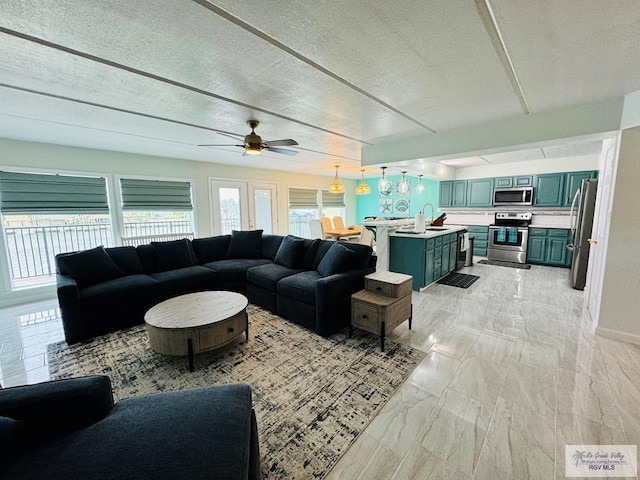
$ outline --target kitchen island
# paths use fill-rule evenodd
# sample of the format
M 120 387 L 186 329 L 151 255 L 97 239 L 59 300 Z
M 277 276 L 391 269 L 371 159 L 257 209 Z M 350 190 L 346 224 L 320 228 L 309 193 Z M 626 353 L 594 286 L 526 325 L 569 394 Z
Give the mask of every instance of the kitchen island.
M 398 228 L 413 226 L 414 222 L 414 218 L 404 218 L 402 219 L 390 219 L 368 220 L 363 223 L 364 227 L 370 230 L 374 233 L 374 237 L 376 244 L 376 248 L 377 262 L 376 267 L 377 271 L 389 271 L 389 252 L 388 248 L 389 244 L 389 234 L 394 233 Z
M 424 233 L 413 233 L 399 229 L 389 233 L 388 258 L 390 271 L 412 275 L 413 279 L 413 289 L 418 291 L 444 277 L 456 269 L 458 253 L 458 232 L 466 230 L 466 226 L 457 225 L 448 227 L 428 227 Z

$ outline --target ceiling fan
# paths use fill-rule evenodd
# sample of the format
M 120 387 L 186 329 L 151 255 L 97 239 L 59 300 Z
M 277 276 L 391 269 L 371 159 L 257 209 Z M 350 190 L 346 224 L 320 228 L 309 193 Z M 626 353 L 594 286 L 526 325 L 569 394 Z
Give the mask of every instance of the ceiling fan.
M 288 146 L 299 145 L 294 139 L 286 139 L 267 141 L 263 141 L 261 137 L 255 133 L 255 128 L 259 126 L 259 121 L 255 120 L 250 120 L 246 123 L 251 129 L 251 133 L 243 137 L 242 136 L 230 134 L 222 132 L 215 132 L 221 135 L 243 141 L 243 145 L 235 144 L 203 144 L 197 146 L 237 146 L 245 149 L 243 156 L 246 155 L 259 155 L 264 150 L 280 154 L 291 155 L 297 155 L 298 151 L 280 148 L 275 148 L 281 146 Z

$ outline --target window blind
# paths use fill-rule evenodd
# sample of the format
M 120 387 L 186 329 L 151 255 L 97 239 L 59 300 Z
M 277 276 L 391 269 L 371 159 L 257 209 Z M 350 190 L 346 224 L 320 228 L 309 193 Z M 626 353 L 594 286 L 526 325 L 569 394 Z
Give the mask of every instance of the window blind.
M 290 208 L 317 208 L 318 206 L 317 189 L 312 189 L 289 188 L 289 204 Z
M 145 210 L 149 211 L 160 210 L 191 211 L 193 208 L 191 197 L 191 186 L 189 182 L 129 179 L 122 178 L 120 181 L 121 186 L 122 204 L 123 210 Z
M 4 214 L 13 213 L 109 213 L 105 178 L 99 177 L 91 177 L 22 173 L 0 171 L 0 209 Z
M 345 207 L 344 197 L 344 193 L 339 194 L 331 193 L 327 190 L 322 190 L 322 203 L 323 207 Z

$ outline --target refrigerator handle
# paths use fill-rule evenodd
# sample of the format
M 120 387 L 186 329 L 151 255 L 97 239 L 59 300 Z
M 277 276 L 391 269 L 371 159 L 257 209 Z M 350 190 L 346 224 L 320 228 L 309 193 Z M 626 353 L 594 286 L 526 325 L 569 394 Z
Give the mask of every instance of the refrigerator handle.
M 576 191 L 571 205 L 570 214 L 570 229 L 572 234 L 575 234 L 576 226 L 575 227 L 575 222 L 577 219 L 577 213 L 576 213 L 574 208 L 577 200 L 581 192 L 581 188 Z

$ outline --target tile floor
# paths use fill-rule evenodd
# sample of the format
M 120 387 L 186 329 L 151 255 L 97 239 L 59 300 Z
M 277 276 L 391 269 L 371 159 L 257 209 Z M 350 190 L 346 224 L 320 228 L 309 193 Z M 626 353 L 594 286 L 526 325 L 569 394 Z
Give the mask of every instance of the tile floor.
M 411 332 L 404 323 L 393 332 L 391 338 L 427 352 L 426 357 L 330 473 L 326 480 L 379 479 L 483 479 L 564 479 L 565 444 L 639 444 L 640 431 L 640 347 L 593 335 L 582 310 L 583 294 L 568 287 L 568 270 L 534 266 L 531 271 L 476 264 L 460 272 L 478 274 L 481 278 L 468 289 L 436 285 L 421 293 L 413 292 L 414 320 Z M 46 345 L 64 339 L 56 300 L 51 300 L 0 310 L 0 382 L 4 387 L 48 380 Z

